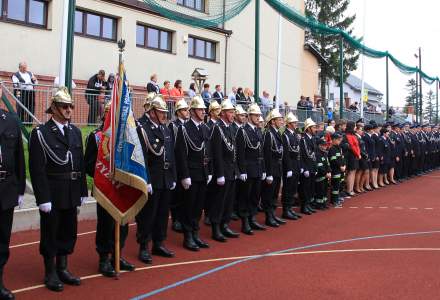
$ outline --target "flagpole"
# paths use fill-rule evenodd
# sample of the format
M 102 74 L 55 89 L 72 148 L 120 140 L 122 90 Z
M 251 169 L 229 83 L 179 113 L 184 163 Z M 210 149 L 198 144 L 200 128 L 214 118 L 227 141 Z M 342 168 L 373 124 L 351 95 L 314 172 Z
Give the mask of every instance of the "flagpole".
M 119 279 L 120 271 L 120 222 L 115 220 L 115 258 L 114 256 L 115 265 L 116 279 Z
M 364 108 L 363 110 L 364 104 L 364 96 L 365 82 L 364 77 L 365 65 L 364 60 L 365 62 L 365 56 L 366 55 L 362 54 L 362 58 L 361 63 L 362 67 L 361 83 L 361 90 L 360 109 L 360 115 L 362 119 L 364 116 Z M 366 29 L 365 31 L 366 23 L 366 0 L 364 0 L 363 6 L 364 10 L 363 21 L 363 38 L 362 42 L 364 46 L 365 44 L 365 35 Z

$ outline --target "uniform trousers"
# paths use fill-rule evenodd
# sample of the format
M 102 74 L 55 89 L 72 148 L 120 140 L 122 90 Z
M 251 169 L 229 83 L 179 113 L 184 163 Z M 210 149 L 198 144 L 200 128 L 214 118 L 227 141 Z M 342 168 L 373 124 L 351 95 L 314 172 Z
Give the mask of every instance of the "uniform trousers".
M 12 209 L 0 210 L 0 270 L 2 270 L 7 261 L 9 257 L 9 245 L 10 241 L 13 218 L 14 208 L 10 208 Z
M 207 201 L 211 201 L 209 208 L 209 217 L 212 224 L 229 224 L 231 219 L 231 215 L 233 208 L 233 196 L 234 188 L 233 190 L 234 180 L 230 180 L 226 179 L 224 186 L 217 185 L 215 182 L 215 193 L 213 198 L 208 198 Z
M 239 194 L 237 199 L 238 205 L 238 213 L 241 218 L 245 218 L 255 216 L 257 213 L 257 209 L 259 202 L 261 186 L 261 178 L 247 178 L 248 179 L 244 182 L 239 183 Z
M 99 254 L 104 255 L 114 253 L 115 249 L 115 222 L 112 216 L 98 203 L 96 208 L 97 212 L 97 226 L 95 242 L 96 244 L 96 250 Z M 124 248 L 125 243 L 128 233 L 128 224 L 120 226 L 120 249 Z
M 281 177 L 273 177 L 273 182 L 269 185 L 266 180 L 263 182 L 262 193 L 262 203 L 263 209 L 266 213 L 275 211 L 277 205 L 276 205 L 280 188 L 281 182 Z
M 301 205 L 303 209 L 306 206 L 311 204 L 315 195 L 314 193 L 315 177 L 314 175 L 310 174 L 309 177 L 301 176 L 300 179 L 299 193 L 302 200 L 302 201 Z
M 342 179 L 342 174 L 332 174 L 331 181 L 331 201 L 332 203 L 336 203 L 339 202 L 339 197 Z
M 297 192 L 298 188 L 298 182 L 299 178 L 294 173 L 293 176 L 289 178 L 283 176 L 282 198 L 282 204 L 283 208 L 288 209 L 292 208 L 294 204 L 294 196 Z
M 204 206 L 207 187 L 206 181 L 192 181 L 190 188 L 187 190 L 183 190 L 183 200 L 179 208 L 179 219 L 183 226 L 184 231 L 189 232 L 200 231 L 199 222 L 201 218 L 202 211 Z
M 57 209 L 52 207 L 52 210 L 48 213 L 40 211 L 40 254 L 45 257 L 50 258 L 72 254 L 77 240 L 77 208 L 75 207 L 67 209 Z

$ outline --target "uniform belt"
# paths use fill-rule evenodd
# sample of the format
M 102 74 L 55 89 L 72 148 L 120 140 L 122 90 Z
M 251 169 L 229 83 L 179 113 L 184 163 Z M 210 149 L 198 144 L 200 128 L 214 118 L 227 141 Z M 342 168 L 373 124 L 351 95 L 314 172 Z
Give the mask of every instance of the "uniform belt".
M 7 177 L 13 174 L 7 171 L 0 171 L 0 182 L 6 180 Z
M 82 173 L 80 172 L 67 172 L 65 173 L 48 173 L 47 176 L 48 178 L 56 180 L 77 180 L 82 177 Z

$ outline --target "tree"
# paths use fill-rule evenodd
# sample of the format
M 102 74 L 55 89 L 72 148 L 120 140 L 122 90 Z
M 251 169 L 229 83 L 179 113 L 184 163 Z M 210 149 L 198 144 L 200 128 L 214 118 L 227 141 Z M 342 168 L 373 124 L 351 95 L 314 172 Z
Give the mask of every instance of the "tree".
M 408 114 L 408 113 L 415 114 L 415 111 L 414 111 L 417 94 L 417 84 L 415 79 L 410 79 L 405 86 L 405 87 L 408 92 L 408 94 L 405 99 L 405 103 L 404 112 Z
M 346 16 L 346 11 L 350 2 L 349 0 L 305 0 L 305 12 L 307 17 L 311 17 L 324 24 L 330 27 L 337 28 L 345 31 L 351 35 L 353 30 L 352 25 L 357 15 Z M 328 100 L 323 98 L 325 98 L 327 81 L 333 79 L 339 83 L 339 64 L 340 66 L 339 52 L 340 36 L 331 35 L 327 35 L 311 32 L 306 32 L 305 41 L 319 50 L 321 54 L 327 59 L 327 64 L 323 63 L 321 65 L 320 79 L 321 85 L 321 95 L 325 102 Z M 352 47 L 348 44 L 344 42 L 344 80 L 348 77 L 349 73 L 357 68 L 357 62 L 359 58 L 359 53 Z
M 435 95 L 433 91 L 431 89 L 427 94 L 424 101 L 425 103 L 425 108 L 423 112 L 423 118 L 424 120 L 429 122 L 430 123 L 435 120 L 435 115 L 436 111 L 435 111 L 433 102 L 435 99 Z

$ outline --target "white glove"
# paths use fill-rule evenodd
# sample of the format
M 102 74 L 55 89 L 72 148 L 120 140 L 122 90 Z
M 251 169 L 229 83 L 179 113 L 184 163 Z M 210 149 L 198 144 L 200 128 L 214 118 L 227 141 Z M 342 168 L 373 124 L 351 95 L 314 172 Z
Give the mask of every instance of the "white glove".
M 42 212 L 49 213 L 51 212 L 51 208 L 52 208 L 51 202 L 48 202 L 46 203 L 41 204 L 40 203 L 39 208 Z
M 217 179 L 217 185 L 223 186 L 225 183 L 225 177 L 223 176 L 218 178 Z
M 85 203 L 88 198 L 89 197 L 81 197 L 81 206 Z
M 171 187 L 170 190 L 174 190 L 176 186 L 176 182 L 173 182 Z
M 310 175 L 309 171 L 304 171 L 304 173 L 303 173 L 306 178 L 308 178 Z
M 153 189 L 151 184 L 148 184 L 147 187 L 147 191 L 151 196 L 153 193 Z
M 187 190 L 190 188 L 191 184 L 191 178 L 185 178 L 181 180 L 181 183 L 184 189 Z
M 239 179 L 244 182 L 247 180 L 247 174 L 240 174 Z
M 293 172 L 292 171 L 288 171 L 286 175 L 287 178 L 289 178 L 293 176 Z
M 210 183 L 212 179 L 212 175 L 208 175 L 207 184 L 209 184 Z
M 301 174 L 305 171 L 304 170 L 302 167 L 300 170 L 300 174 Z
M 273 176 L 268 176 L 267 178 L 266 176 L 266 181 L 268 184 L 272 184 L 273 180 Z
M 266 178 L 266 174 L 264 171 L 262 174 L 261 180 L 265 180 Z
M 20 209 L 23 208 L 24 202 L 24 195 L 19 195 L 18 200 L 18 205 Z

